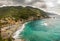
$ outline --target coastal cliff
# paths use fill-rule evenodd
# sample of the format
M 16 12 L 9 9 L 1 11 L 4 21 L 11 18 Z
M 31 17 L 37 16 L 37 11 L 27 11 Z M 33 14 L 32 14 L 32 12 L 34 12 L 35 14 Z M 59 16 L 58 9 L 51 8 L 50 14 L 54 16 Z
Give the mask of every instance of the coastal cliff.
M 3 38 L 4 37 L 3 35 L 5 35 L 5 34 L 8 36 L 9 36 L 7 37 L 8 38 L 8 37 L 11 37 L 12 35 L 18 29 L 19 26 L 21 26 L 19 24 L 21 24 L 22 25 L 24 23 L 28 21 L 38 20 L 37 19 L 49 18 L 49 16 L 46 14 L 46 12 L 44 12 L 43 10 L 37 8 L 29 7 L 28 5 L 27 7 L 22 7 L 22 6 L 10 6 L 10 7 L 2 7 L 2 8 L 0 8 L 0 26 L 1 26 L 1 29 L 5 29 L 5 30 L 1 30 Z M 14 26 L 14 29 L 12 25 L 16 25 Z M 8 26 L 11 26 L 11 28 L 8 27 Z M 9 28 L 9 29 L 5 29 L 5 28 Z M 9 32 L 6 34 L 7 31 Z M 11 31 L 12 30 L 12 31 Z M 5 33 L 5 34 L 4 34 Z M 5 37 L 6 38 L 6 37 Z

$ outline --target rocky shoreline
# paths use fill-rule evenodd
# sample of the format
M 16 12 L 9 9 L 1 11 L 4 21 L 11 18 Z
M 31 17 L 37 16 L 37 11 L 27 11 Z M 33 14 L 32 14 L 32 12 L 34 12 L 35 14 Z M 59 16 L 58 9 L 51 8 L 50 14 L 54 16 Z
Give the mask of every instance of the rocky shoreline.
M 1 30 L 1 35 L 3 39 L 6 39 L 11 37 L 13 39 L 11 40 L 17 41 L 15 40 L 19 40 L 19 41 L 23 39 L 15 39 L 12 37 L 14 33 L 18 30 L 19 30 L 19 27 L 20 29 L 22 25 L 27 22 L 35 20 L 39 20 L 38 19 L 38 18 L 30 18 L 27 20 L 21 20 L 23 21 L 19 20 L 17 22 L 13 22 L 16 21 L 11 19 L 9 21 L 7 18 L 8 23 L 11 23 L 5 27 L 2 27 Z M 39 19 L 43 19 L 44 18 L 40 18 Z

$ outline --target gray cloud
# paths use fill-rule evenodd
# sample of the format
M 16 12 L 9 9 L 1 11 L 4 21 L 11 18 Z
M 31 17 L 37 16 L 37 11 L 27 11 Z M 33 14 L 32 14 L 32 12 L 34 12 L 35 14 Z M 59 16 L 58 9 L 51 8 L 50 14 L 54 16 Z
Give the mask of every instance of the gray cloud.
M 10 5 L 23 5 L 26 6 L 26 5 L 30 5 L 30 6 L 38 6 L 40 4 L 40 6 L 39 7 L 41 6 L 42 7 L 40 3 L 43 2 L 43 0 L 0 0 L 0 6 L 5 6 L 6 5 L 6 6 L 10 6 Z M 44 6 L 46 6 L 44 5 Z M 39 3 L 38 2 L 39 2 Z M 37 3 L 38 3 L 38 4 Z M 36 5 L 35 4 L 36 4 Z
M 13 3 L 18 4 L 24 4 L 24 0 L 12 0 Z
M 44 0 L 31 0 L 31 2 L 28 2 L 28 1 L 25 3 L 26 0 L 13 0 L 14 3 L 24 4 L 31 5 L 35 3 L 36 2 L 40 2 Z
M 31 0 L 31 2 L 28 2 L 28 0 L 0 0 L 0 3 L 4 4 L 3 3 L 10 5 L 8 4 L 16 4 L 14 5 L 19 4 L 31 5 L 35 3 L 36 2 L 43 1 L 41 0 Z

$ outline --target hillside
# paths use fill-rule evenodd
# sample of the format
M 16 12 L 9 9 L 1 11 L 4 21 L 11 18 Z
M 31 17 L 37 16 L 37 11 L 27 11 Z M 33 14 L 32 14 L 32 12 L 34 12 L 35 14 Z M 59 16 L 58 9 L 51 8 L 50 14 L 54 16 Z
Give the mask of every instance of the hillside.
M 43 11 L 37 8 L 29 7 L 30 6 L 25 7 L 19 6 L 13 7 L 15 6 L 11 6 L 9 7 L 4 7 L 0 8 L 0 19 L 6 17 L 14 17 L 16 19 L 21 19 L 19 18 L 23 19 L 27 19 L 32 16 L 33 17 L 45 17 L 43 18 L 48 17 L 46 13 Z
M 24 21 L 34 20 L 39 19 L 46 18 L 50 17 L 46 14 L 48 13 L 46 13 L 40 9 L 27 6 L 28 7 L 16 6 L 9 6 L 11 7 L 7 6 L 9 7 L 4 7 L 0 8 L 0 24 L 2 21 L 2 24 L 8 24 L 8 20 L 9 22 L 11 20 L 12 22 L 12 20 L 17 21 L 19 20 Z

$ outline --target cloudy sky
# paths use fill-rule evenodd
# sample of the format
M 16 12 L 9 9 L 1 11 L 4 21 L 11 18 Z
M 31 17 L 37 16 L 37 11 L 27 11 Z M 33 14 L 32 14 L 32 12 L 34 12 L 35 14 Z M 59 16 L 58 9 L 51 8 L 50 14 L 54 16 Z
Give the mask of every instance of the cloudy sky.
M 45 4 L 41 2 L 43 2 L 43 0 L 0 0 L 0 6 L 4 6 L 7 5 L 5 6 L 10 5 L 25 5 L 23 6 L 30 5 L 40 7 Z M 41 6 L 41 4 L 42 4 L 42 5 Z
M 27 5 L 32 6 L 37 8 L 41 8 L 46 10 L 55 12 L 60 13 L 60 0 L 0 0 L 0 7 L 5 6 L 12 6 L 10 5 L 16 6 L 20 5 L 27 6 Z

